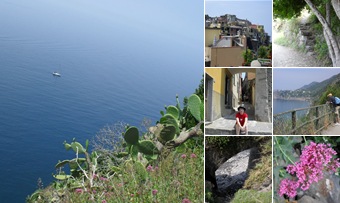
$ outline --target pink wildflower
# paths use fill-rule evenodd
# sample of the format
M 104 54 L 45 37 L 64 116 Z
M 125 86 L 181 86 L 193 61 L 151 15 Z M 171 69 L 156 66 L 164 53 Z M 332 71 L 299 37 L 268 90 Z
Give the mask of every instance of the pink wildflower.
M 152 172 L 153 171 L 153 167 L 150 165 L 148 165 L 147 169 L 146 167 L 147 171 Z
M 152 189 L 152 194 L 155 195 L 157 195 L 158 191 L 159 190 L 154 189 L 153 191 Z
M 189 199 L 185 198 L 182 200 L 182 203 L 191 203 L 191 201 Z
M 298 179 L 297 183 L 301 184 L 301 190 L 307 190 L 313 182 L 317 182 L 323 178 L 323 169 L 330 170 L 336 172 L 336 170 L 340 165 L 339 159 L 332 160 L 332 156 L 337 154 L 329 145 L 311 142 L 308 146 L 304 147 L 304 148 L 300 157 L 300 161 L 295 163 L 295 165 L 288 165 L 286 169 L 288 173 L 293 175 L 295 174 Z
M 197 158 L 197 155 L 193 153 L 189 156 L 192 158 Z
M 159 167 L 157 166 L 155 166 L 154 170 L 155 168 L 155 171 L 158 171 Z
M 100 177 L 100 180 L 103 181 L 108 181 L 108 179 L 104 177 Z
M 106 200 L 102 200 L 102 203 L 107 203 L 107 201 Z
M 78 193 L 82 193 L 83 191 L 83 189 L 79 188 L 75 189 L 75 192 Z
M 285 194 L 291 198 L 295 197 L 297 194 L 297 189 L 299 186 L 298 182 L 291 180 L 287 179 L 283 179 L 280 184 L 279 192 L 278 192 L 280 196 L 283 196 Z
M 132 197 L 134 197 L 134 194 L 129 195 Z
M 181 158 L 185 159 L 186 158 L 186 154 L 182 154 L 181 157 Z

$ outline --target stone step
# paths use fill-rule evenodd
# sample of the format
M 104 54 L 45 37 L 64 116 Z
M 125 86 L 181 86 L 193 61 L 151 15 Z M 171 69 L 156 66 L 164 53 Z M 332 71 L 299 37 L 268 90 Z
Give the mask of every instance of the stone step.
M 315 45 L 315 41 L 313 40 L 307 40 L 306 42 L 306 46 L 314 46 Z
M 302 30 L 300 29 L 301 34 L 304 36 L 312 36 L 313 33 L 309 30 Z
M 306 49 L 308 52 L 313 52 L 314 48 L 313 46 L 308 46 L 307 44 Z
M 314 56 L 315 54 L 316 53 L 312 51 L 308 51 L 307 54 L 309 56 Z
M 307 36 L 307 39 L 310 40 L 315 40 L 315 36 L 313 35 L 309 36 Z
M 217 129 L 207 128 L 205 130 L 205 135 L 236 135 L 236 130 L 221 129 Z M 272 132 L 268 132 L 264 131 L 260 132 L 250 131 L 248 131 L 248 135 L 272 135 Z
M 310 26 L 312 24 L 310 23 L 302 23 L 298 25 L 301 27 L 302 26 Z
M 220 118 L 210 123 L 205 125 L 205 134 L 208 135 L 236 135 L 236 131 L 234 127 L 235 125 L 235 120 L 222 118 Z M 263 122 L 259 122 L 251 120 L 249 121 L 248 122 L 248 135 L 272 135 L 272 123 Z

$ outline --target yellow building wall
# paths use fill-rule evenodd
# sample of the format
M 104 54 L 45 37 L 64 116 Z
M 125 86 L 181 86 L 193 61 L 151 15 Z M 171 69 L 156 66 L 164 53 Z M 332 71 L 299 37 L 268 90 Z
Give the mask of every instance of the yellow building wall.
M 243 50 L 243 48 L 239 47 L 213 47 L 215 48 L 211 48 L 211 67 L 237 67 L 242 66 L 242 64 L 244 61 L 242 54 Z
M 225 68 L 206 68 L 205 70 L 207 74 L 211 76 L 214 80 L 213 89 L 213 91 L 218 93 L 219 94 L 224 94 L 224 84 Z
M 206 28 L 205 31 L 205 47 L 208 47 L 212 45 L 214 40 L 215 35 L 216 36 L 216 40 L 220 39 L 219 38 L 219 34 L 220 36 L 221 29 L 213 28 Z
M 227 74 L 230 78 L 232 74 L 229 72 L 227 68 L 206 68 L 205 71 L 209 76 L 213 78 L 214 82 L 213 84 L 212 101 L 212 119 L 215 120 L 227 114 L 224 101 L 225 101 L 225 78 Z M 232 84 L 230 84 L 230 91 L 233 89 Z M 232 80 L 230 80 L 230 83 L 232 83 Z

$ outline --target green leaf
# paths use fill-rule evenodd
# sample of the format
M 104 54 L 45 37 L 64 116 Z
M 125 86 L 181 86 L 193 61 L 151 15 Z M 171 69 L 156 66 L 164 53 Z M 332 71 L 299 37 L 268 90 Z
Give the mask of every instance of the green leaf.
M 116 155 L 119 159 L 120 158 L 128 156 L 129 153 L 127 152 L 120 152 Z
M 60 161 L 56 164 L 55 168 L 59 168 L 62 167 L 70 162 L 70 160 L 62 160 L 64 161 Z
M 158 154 L 154 154 L 152 155 L 145 155 L 146 159 L 149 160 L 157 160 L 158 156 Z
M 89 140 L 87 138 L 86 141 L 86 148 L 85 146 L 86 150 L 87 152 L 88 150 L 89 144 Z
M 65 180 L 71 177 L 71 175 L 54 175 L 52 176 L 58 180 Z
M 121 168 L 114 166 L 112 166 L 111 169 L 113 172 L 117 173 L 121 171 Z

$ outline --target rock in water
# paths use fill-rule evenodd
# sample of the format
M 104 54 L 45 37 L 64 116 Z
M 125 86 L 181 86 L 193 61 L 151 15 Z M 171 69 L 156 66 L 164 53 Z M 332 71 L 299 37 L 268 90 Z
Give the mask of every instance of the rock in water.
M 227 193 L 231 192 L 233 193 L 242 187 L 248 175 L 248 170 L 254 166 L 253 160 L 259 156 L 259 152 L 258 152 L 257 148 L 253 148 L 241 152 L 237 154 L 229 159 L 218 168 L 215 172 L 216 179 L 218 191 L 221 193 Z

